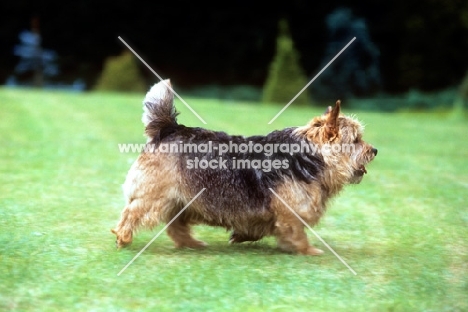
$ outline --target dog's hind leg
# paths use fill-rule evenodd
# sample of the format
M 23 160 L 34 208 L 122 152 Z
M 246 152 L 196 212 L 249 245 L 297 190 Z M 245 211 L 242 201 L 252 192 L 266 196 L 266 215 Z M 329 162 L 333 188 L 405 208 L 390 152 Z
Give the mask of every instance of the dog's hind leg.
M 190 226 L 187 221 L 184 220 L 184 216 L 182 215 L 177 218 L 168 226 L 167 231 L 168 236 L 174 241 L 176 248 L 181 248 L 185 247 L 190 248 L 201 248 L 207 245 L 205 242 L 198 240 L 192 237 L 191 232 Z
M 159 219 L 158 214 L 154 211 L 158 211 L 157 209 L 153 209 L 158 205 L 158 202 L 151 204 L 142 199 L 134 199 L 130 200 L 122 212 L 120 220 L 115 229 L 110 230 L 117 236 L 116 243 L 117 248 L 123 247 L 131 243 L 133 238 L 133 234 L 141 227 L 143 227 L 151 229 L 159 223 Z
M 135 223 L 131 209 L 129 204 L 124 209 L 121 214 L 121 219 L 115 228 L 110 231 L 117 236 L 116 241 L 116 247 L 119 248 L 123 247 L 131 243 L 133 238 L 133 234 Z

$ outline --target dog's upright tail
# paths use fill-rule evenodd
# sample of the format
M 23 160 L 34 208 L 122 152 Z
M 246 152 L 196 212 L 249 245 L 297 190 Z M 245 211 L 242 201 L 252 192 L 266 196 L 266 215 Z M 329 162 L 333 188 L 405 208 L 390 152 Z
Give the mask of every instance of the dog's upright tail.
M 176 117 L 178 113 L 175 109 L 173 102 L 174 101 L 174 97 L 170 81 L 169 79 L 156 83 L 148 92 L 143 102 L 143 108 L 144 112 L 142 117 L 142 121 L 145 126 L 145 133 L 149 140 L 153 140 L 155 138 L 159 140 L 161 137 L 161 130 L 176 126 L 177 126 L 177 122 Z

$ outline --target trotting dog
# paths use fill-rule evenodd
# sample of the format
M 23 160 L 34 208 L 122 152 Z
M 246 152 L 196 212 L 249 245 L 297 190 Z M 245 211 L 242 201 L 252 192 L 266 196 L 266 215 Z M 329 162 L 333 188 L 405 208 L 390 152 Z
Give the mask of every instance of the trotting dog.
M 172 88 L 168 79 L 153 86 L 144 99 L 143 121 L 147 138 L 147 146 L 130 169 L 123 187 L 126 200 L 126 204 L 118 224 L 112 231 L 117 237 L 117 248 L 132 243 L 134 233 L 140 228 L 152 228 L 161 223 L 170 223 L 166 231 L 177 247 L 199 248 L 207 244 L 192 237 L 191 226 L 201 224 L 223 227 L 231 231 L 230 243 L 256 241 L 266 236 L 275 235 L 279 247 L 284 251 L 301 254 L 316 255 L 323 252 L 309 244 L 302 220 L 313 227 L 324 213 L 329 199 L 340 192 L 345 185 L 360 183 L 366 171 L 366 166 L 377 154 L 377 150 L 362 139 L 363 127 L 355 118 L 341 115 L 339 100 L 333 108 L 329 107 L 323 115 L 315 117 L 305 126 L 288 128 L 272 132 L 265 136 L 234 136 L 201 128 L 186 127 L 177 122 Z M 199 195 L 187 208 L 187 205 L 197 194 Z

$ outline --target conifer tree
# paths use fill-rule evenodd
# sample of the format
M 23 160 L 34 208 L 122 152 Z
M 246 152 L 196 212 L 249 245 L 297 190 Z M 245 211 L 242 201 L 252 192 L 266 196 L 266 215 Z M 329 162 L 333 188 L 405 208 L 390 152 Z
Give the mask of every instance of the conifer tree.
M 294 46 L 289 30 L 286 19 L 279 22 L 279 34 L 277 40 L 276 54 L 270 66 L 269 73 L 263 88 L 263 102 L 285 104 L 289 103 L 307 83 L 307 78 L 299 62 L 299 55 Z M 311 103 L 307 89 L 294 101 L 294 104 L 307 104 Z
M 144 92 L 147 88 L 145 81 L 141 74 L 136 60 L 132 53 L 128 51 L 124 51 L 120 56 L 110 57 L 106 61 L 103 70 L 95 88 L 97 90 L 115 91 L 138 92 Z

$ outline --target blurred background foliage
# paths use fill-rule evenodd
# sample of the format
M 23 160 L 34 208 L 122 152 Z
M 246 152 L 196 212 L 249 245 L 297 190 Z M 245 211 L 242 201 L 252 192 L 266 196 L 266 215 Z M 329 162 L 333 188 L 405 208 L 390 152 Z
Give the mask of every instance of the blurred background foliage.
M 307 77 L 299 61 L 300 57 L 294 45 L 291 37 L 287 20 L 283 19 L 279 23 L 278 29 L 279 31 L 276 46 L 275 55 L 271 63 L 264 87 L 262 101 L 268 103 L 277 103 L 283 105 L 291 101 L 308 82 Z M 308 94 L 308 90 L 304 90 L 294 101 L 297 105 L 304 105 L 312 103 Z
M 298 67 L 309 80 L 321 69 L 326 61 L 355 35 L 356 40 L 312 86 L 310 94 L 314 100 L 325 101 L 360 98 L 384 98 L 389 100 L 384 109 L 400 108 L 399 100 L 411 98 L 414 107 L 427 107 L 425 97 L 431 97 L 436 92 L 443 92 L 443 103 L 453 105 L 468 67 L 468 2 L 459 0 L 398 0 L 392 1 L 352 0 L 317 2 L 298 0 L 275 4 L 252 1 L 240 1 L 217 5 L 181 1 L 159 2 L 95 1 L 85 0 L 67 3 L 55 0 L 42 1 L 4 1 L 0 3 L 0 82 L 5 82 L 13 73 L 20 60 L 12 51 L 19 42 L 18 34 L 31 28 L 31 19 L 39 19 L 43 48 L 56 52 L 55 62 L 59 69 L 58 78 L 63 84 L 82 79 L 90 90 L 97 84 L 108 58 L 119 55 L 125 47 L 117 37 L 121 35 L 162 77 L 170 77 L 179 90 L 205 97 L 215 97 L 227 99 L 261 100 L 263 87 L 274 64 L 278 34 L 278 23 L 282 18 L 288 21 L 290 37 L 297 54 Z M 140 74 L 147 87 L 156 81 L 155 75 L 140 65 Z
M 145 81 L 141 74 L 139 66 L 140 62 L 136 58 L 130 51 L 124 50 L 121 55 L 113 57 L 108 57 L 105 62 L 102 72 L 95 87 L 96 90 L 105 91 L 114 91 L 137 92 L 143 93 L 147 89 Z

